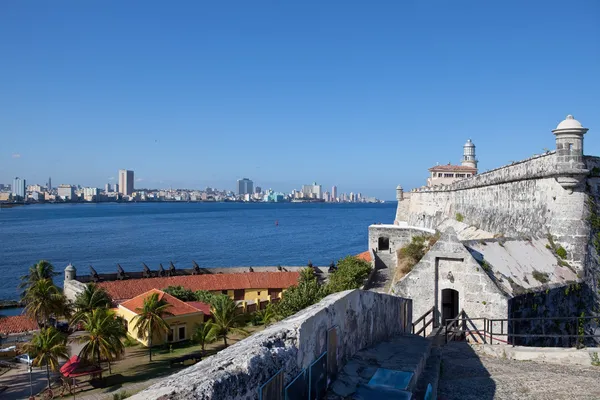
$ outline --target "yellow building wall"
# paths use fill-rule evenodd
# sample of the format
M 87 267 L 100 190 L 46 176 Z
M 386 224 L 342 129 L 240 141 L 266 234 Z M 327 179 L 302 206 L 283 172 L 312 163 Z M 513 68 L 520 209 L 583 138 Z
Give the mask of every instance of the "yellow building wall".
M 202 312 L 180 316 L 176 316 L 165 318 L 165 322 L 172 328 L 175 330 L 173 340 L 175 342 L 183 340 L 190 339 L 195 329 L 195 325 L 204 322 L 204 314 Z M 117 310 L 118 315 L 122 316 L 127 322 L 127 329 L 130 336 L 136 339 L 144 345 L 148 347 L 148 340 L 143 338 L 141 339 L 137 337 L 138 332 L 134 327 L 136 322 L 134 318 L 137 314 L 123 307 L 119 306 Z M 163 344 L 166 342 L 167 334 L 160 332 L 153 332 L 152 346 Z M 185 338 L 179 338 L 179 326 L 185 326 Z
M 255 300 L 264 301 L 269 300 L 269 298 L 268 289 L 246 289 L 245 291 L 244 300 L 248 301 L 249 300 Z

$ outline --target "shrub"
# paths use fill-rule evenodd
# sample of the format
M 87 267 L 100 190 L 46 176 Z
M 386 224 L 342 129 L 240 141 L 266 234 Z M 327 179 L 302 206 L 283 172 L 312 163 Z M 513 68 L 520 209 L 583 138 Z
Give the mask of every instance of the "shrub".
M 199 290 L 193 293 L 195 297 L 194 300 L 205 303 L 210 305 L 213 301 L 216 295 L 213 293 L 209 291 L 203 290 Z
M 460 213 L 456 213 L 456 220 L 459 222 L 463 222 L 464 218 L 464 216 Z
M 414 236 L 409 244 L 400 249 L 399 254 L 402 258 L 410 258 L 415 264 L 419 262 L 425 253 L 425 247 L 424 245 L 426 238 L 425 236 Z
M 567 253 L 565 249 L 561 246 L 556 249 L 556 254 L 562 259 L 566 259 L 567 255 Z
M 352 256 L 347 256 L 347 257 L 339 261 L 338 262 L 336 271 L 330 275 L 328 284 L 327 285 L 327 293 L 333 293 L 351 289 L 356 289 L 362 286 L 371 271 L 371 265 L 370 263 Z
M 315 278 L 304 282 L 299 282 L 297 286 L 292 286 L 283 292 L 281 301 L 276 305 L 276 313 L 280 316 L 284 318 L 294 314 L 299 311 L 321 300 L 327 293 L 323 286 L 319 284 Z
M 127 398 L 131 396 L 127 391 L 119 391 L 121 392 L 113 393 L 113 400 L 122 400 Z
M 532 274 L 533 278 L 543 284 L 547 283 L 549 280 L 549 275 L 548 273 L 544 273 L 536 270 L 534 270 Z
M 185 288 L 182 286 L 170 286 L 164 289 L 163 290 L 163 291 L 175 297 L 180 300 L 185 301 L 195 301 L 196 297 L 193 291 Z

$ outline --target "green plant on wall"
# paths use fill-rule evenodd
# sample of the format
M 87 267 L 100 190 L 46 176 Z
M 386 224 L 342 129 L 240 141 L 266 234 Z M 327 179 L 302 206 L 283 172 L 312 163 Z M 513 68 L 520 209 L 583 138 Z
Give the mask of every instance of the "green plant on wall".
M 464 216 L 460 213 L 456 213 L 456 220 L 459 222 L 463 222 L 464 220 Z
M 556 249 L 556 254 L 562 259 L 566 259 L 567 255 L 567 253 L 565 249 L 561 246 Z
M 578 348 L 583 348 L 584 346 L 584 340 L 585 328 L 584 330 L 585 320 L 584 318 L 586 313 L 582 312 L 579 319 L 578 324 Z
M 591 363 L 592 366 L 596 366 L 596 367 L 600 366 L 600 358 L 597 352 L 592 352 L 594 353 L 590 353 Z

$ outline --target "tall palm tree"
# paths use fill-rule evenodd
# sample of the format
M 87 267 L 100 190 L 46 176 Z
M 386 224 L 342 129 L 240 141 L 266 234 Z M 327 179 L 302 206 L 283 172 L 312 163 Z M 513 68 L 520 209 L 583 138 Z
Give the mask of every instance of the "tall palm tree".
M 45 260 L 40 260 L 39 262 L 29 267 L 29 271 L 27 275 L 21 276 L 21 283 L 19 284 L 19 288 L 23 288 L 25 289 L 31 286 L 40 280 L 44 279 L 48 279 L 52 280 L 56 274 L 54 271 L 54 266 L 49 262 Z
M 192 336 L 192 340 L 200 344 L 203 353 L 205 349 L 205 344 L 209 343 L 213 341 L 215 337 L 215 326 L 210 321 L 202 323 L 195 325 L 195 330 Z
M 48 325 L 49 317 L 63 315 L 68 316 L 70 311 L 69 306 L 65 297 L 50 279 L 41 279 L 28 288 L 24 297 L 25 307 L 25 314 L 36 321 L 42 326 Z
M 93 283 L 87 284 L 85 289 L 82 293 L 78 294 L 73 304 L 76 311 L 71 321 L 71 324 L 75 324 L 81 320 L 88 313 L 100 308 L 110 308 L 112 301 L 109 294 L 102 288 Z
M 48 388 L 50 389 L 51 384 L 50 379 L 50 370 L 54 371 L 58 371 L 59 365 L 59 357 L 67 359 L 69 357 L 66 344 L 67 337 L 51 326 L 43 329 L 38 333 L 34 335 L 30 343 L 25 344 L 24 349 L 33 359 L 33 366 L 39 366 L 46 365 Z
M 127 336 L 124 320 L 116 315 L 114 311 L 104 308 L 98 308 L 82 315 L 81 319 L 85 332 L 82 336 L 78 337 L 77 342 L 85 344 L 81 350 L 79 356 L 86 360 L 91 361 L 95 358 L 99 367 L 102 357 L 108 361 L 109 373 L 112 373 L 110 362 L 120 356 L 124 351 L 124 346 L 122 342 Z
M 217 337 L 222 337 L 226 348 L 227 346 L 227 337 L 231 332 L 246 335 L 248 332 L 240 328 L 242 316 L 236 312 L 237 306 L 233 300 L 227 296 L 215 296 L 211 304 L 211 312 L 213 316 L 214 331 Z
M 137 332 L 138 339 L 148 339 L 149 358 L 152 362 L 152 350 L 151 352 L 153 334 L 157 333 L 167 333 L 170 327 L 164 319 L 166 317 L 174 315 L 168 310 L 171 306 L 164 298 L 159 298 L 159 293 L 153 293 L 144 299 L 143 306 L 134 311 L 138 314 L 133 318 L 134 324 L 134 328 Z

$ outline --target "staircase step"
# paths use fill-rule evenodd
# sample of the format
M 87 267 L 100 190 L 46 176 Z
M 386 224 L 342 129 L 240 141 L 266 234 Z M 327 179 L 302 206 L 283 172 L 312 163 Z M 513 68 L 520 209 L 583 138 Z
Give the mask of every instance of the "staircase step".
M 414 393 L 414 398 L 417 400 L 421 400 L 425 399 L 425 394 L 426 394 L 428 385 L 431 385 L 431 391 L 432 395 L 431 400 L 435 400 L 437 397 L 437 391 L 441 368 L 441 363 L 442 349 L 438 347 L 431 348 L 431 352 L 424 369 L 417 383 Z

